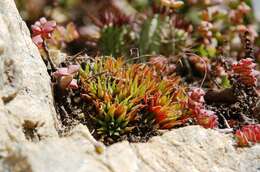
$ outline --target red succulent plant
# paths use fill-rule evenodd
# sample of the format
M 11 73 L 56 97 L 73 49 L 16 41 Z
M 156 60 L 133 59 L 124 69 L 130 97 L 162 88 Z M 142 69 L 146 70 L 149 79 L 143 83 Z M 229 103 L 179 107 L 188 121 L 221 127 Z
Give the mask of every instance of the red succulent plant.
M 69 66 L 65 68 L 58 68 L 56 72 L 52 73 L 52 77 L 53 75 L 58 81 L 58 83 L 61 89 L 71 88 L 72 89 L 76 89 L 78 88 L 77 81 L 78 80 L 74 79 L 75 74 L 79 71 L 80 66 L 78 65 L 69 65 Z
M 188 107 L 193 117 L 199 125 L 203 126 L 205 128 L 216 128 L 218 125 L 218 118 L 215 113 L 215 112 L 206 109 L 204 103 L 205 102 L 204 98 L 205 92 L 200 88 L 194 88 L 189 92 Z
M 145 96 L 144 100 L 145 102 L 148 106 L 148 111 L 154 114 L 155 119 L 157 123 L 159 123 L 163 121 L 167 118 L 167 111 L 166 113 L 163 109 L 163 107 L 159 102 L 160 94 L 156 94 L 150 98 L 150 102 L 148 102 L 148 100 L 146 96 Z
M 204 97 L 205 93 L 204 90 L 203 90 L 200 88 L 194 88 L 188 93 L 189 95 L 189 107 L 195 108 L 195 106 L 201 106 L 199 107 L 203 106 L 204 102 L 205 102 Z
M 232 68 L 235 74 L 238 75 L 240 81 L 244 84 L 248 86 L 256 86 L 257 80 L 257 75 L 260 73 L 254 69 L 256 66 L 256 65 L 251 58 L 247 58 L 239 61 L 239 62 L 232 65 Z
M 241 129 L 237 130 L 235 134 L 235 139 L 236 137 L 237 141 L 238 146 L 249 146 L 251 142 L 252 143 L 260 143 L 260 124 L 250 124 L 252 125 L 247 125 L 242 127 Z
M 49 39 L 51 37 L 51 33 L 53 32 L 56 27 L 56 22 L 54 21 L 49 21 L 44 17 L 43 17 L 38 20 L 40 21 L 36 21 L 31 27 L 32 31 L 32 38 L 33 42 L 37 45 L 37 47 L 41 48 L 43 46 L 44 40 L 45 39 Z
M 215 113 L 215 112 L 209 110 L 203 109 L 198 109 L 195 119 L 197 123 L 198 124 L 204 127 L 205 128 L 216 128 L 218 125 L 218 119 Z

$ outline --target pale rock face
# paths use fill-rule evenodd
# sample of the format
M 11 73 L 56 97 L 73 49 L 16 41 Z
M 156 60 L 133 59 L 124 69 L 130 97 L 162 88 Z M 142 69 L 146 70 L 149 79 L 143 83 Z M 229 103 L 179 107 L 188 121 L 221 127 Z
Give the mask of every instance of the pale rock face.
M 3 101 L 3 105 L 2 109 L 4 109 L 7 117 L 17 121 L 17 129 L 20 129 L 24 126 L 25 128 L 28 122 L 35 125 L 42 124 L 37 129 L 37 134 L 42 138 L 46 137 L 57 136 L 57 133 L 55 129 L 55 121 L 56 115 L 54 110 L 50 84 L 50 80 L 43 62 L 36 47 L 33 44 L 31 40 L 29 31 L 26 25 L 22 20 L 16 8 L 13 0 L 1 0 L 0 3 L 0 82 L 0 90 L 1 100 Z M 27 121 L 25 125 L 24 124 Z
M 198 126 L 192 126 L 178 129 L 167 132 L 161 136 L 154 137 L 147 143 L 131 143 L 125 142 L 117 143 L 111 146 L 107 147 L 103 154 L 100 155 L 96 153 L 93 145 L 89 138 L 85 137 L 89 131 L 86 127 L 79 125 L 71 135 L 65 138 L 56 138 L 48 139 L 39 143 L 33 143 L 23 142 L 16 146 L 13 152 L 11 151 L 3 163 L 4 170 L 22 169 L 28 169 L 34 172 L 71 172 L 134 172 L 246 172 L 256 172 L 260 167 L 260 145 L 256 145 L 250 148 L 236 149 L 233 145 L 233 140 L 231 135 L 225 135 L 213 130 L 208 129 L 204 129 Z
M 67 137 L 59 138 L 55 127 L 56 121 L 56 114 L 54 109 L 49 77 L 44 64 L 36 48 L 31 41 L 28 29 L 19 15 L 13 0 L 0 0 L 0 171 L 7 172 L 246 172 L 256 172 L 260 170 L 260 146 L 259 144 L 249 148 L 238 149 L 233 146 L 234 141 L 231 135 L 225 135 L 213 130 L 207 130 L 197 126 L 191 126 L 173 130 L 165 133 L 161 136 L 153 137 L 148 143 L 133 143 L 123 142 L 115 144 L 105 148 L 103 154 L 97 154 L 95 150 L 96 141 L 94 140 L 86 126 L 78 125 Z

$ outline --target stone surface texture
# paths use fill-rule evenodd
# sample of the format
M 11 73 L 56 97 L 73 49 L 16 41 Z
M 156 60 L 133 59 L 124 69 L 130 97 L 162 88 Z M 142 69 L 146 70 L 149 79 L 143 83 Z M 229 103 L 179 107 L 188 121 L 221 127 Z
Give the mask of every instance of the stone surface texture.
M 86 127 L 79 125 L 72 132 L 70 136 L 62 138 L 48 138 L 38 143 L 28 142 L 22 142 L 13 144 L 3 161 L 2 170 L 11 171 L 46 172 L 46 171 L 55 172 L 123 172 L 257 172 L 260 168 L 260 145 L 256 145 L 250 148 L 235 148 L 233 145 L 233 140 L 231 136 L 222 134 L 217 131 L 204 129 L 198 126 L 192 126 L 174 130 L 167 132 L 161 136 L 157 136 L 153 138 L 147 143 L 133 143 L 123 142 L 114 144 L 106 148 L 103 154 L 96 154 L 93 144 L 87 136 L 89 132 Z
M 26 25 L 22 20 L 16 8 L 13 0 L 1 0 L 0 3 L 0 93 L 3 106 L 1 108 L 5 111 L 6 115 L 10 119 L 17 123 L 17 130 L 21 130 L 24 128 L 31 128 L 41 126 L 37 128 L 37 134 L 41 137 L 47 137 L 58 136 L 55 127 L 56 116 L 51 93 L 50 80 L 44 64 L 39 54 L 38 50 L 34 45 L 31 40 L 29 31 Z
M 197 126 L 190 126 L 166 132 L 161 136 L 151 138 L 149 142 L 145 143 L 134 143 L 122 142 L 106 147 L 102 154 L 96 153 L 95 148 L 96 142 L 92 137 L 88 130 L 85 126 L 79 125 L 74 128 L 68 136 L 64 137 L 59 137 L 57 133 L 57 117 L 54 109 L 49 77 L 37 49 L 32 43 L 28 29 L 20 17 L 13 0 L 0 0 L 0 172 L 117 172 L 255 172 L 260 171 L 260 145 L 255 145 L 249 148 L 238 148 L 234 147 L 234 140 L 231 135 L 222 134 L 214 130 L 207 130 Z

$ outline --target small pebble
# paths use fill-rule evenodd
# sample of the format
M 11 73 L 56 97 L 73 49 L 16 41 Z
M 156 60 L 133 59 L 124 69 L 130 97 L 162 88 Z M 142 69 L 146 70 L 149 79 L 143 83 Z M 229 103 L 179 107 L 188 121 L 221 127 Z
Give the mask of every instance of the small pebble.
M 95 143 L 95 150 L 97 154 L 103 154 L 105 150 L 105 146 L 99 142 Z

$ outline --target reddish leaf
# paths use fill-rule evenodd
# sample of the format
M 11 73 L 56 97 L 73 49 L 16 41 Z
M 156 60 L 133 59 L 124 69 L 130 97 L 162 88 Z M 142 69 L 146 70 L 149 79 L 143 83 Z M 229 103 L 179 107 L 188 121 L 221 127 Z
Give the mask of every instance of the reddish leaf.
M 236 136 L 238 146 L 249 146 L 251 142 L 252 143 L 260 143 L 260 124 L 250 124 L 252 125 L 247 125 L 242 127 L 242 129 L 237 130 L 235 134 L 235 138 Z
M 203 97 L 205 94 L 204 90 L 203 90 L 200 88 L 193 88 L 189 93 L 189 98 L 193 101 L 200 103 L 204 103 L 205 101 L 204 102 L 204 97 Z
M 164 129 L 170 129 L 176 126 L 178 126 L 182 125 L 186 123 L 190 120 L 190 117 L 188 116 L 186 117 L 185 117 L 176 121 L 176 120 L 167 121 L 167 123 L 165 124 L 163 124 L 161 128 Z
M 215 112 L 211 111 L 206 109 L 204 103 L 205 102 L 204 98 L 205 92 L 200 88 L 193 88 L 189 93 L 188 108 L 189 108 L 192 115 L 198 124 L 204 127 L 205 128 L 216 128 L 218 125 L 218 118 L 215 114 Z
M 201 109 L 199 113 L 195 118 L 198 124 L 204 127 L 205 128 L 216 128 L 218 125 L 218 119 L 216 115 L 215 116 L 215 112 L 209 110 Z
M 35 35 L 37 36 L 33 36 L 32 39 L 32 40 L 34 43 L 38 48 L 42 48 L 43 46 L 43 40 L 41 36 L 42 35 Z
M 69 83 L 68 88 L 74 89 L 78 89 L 78 86 L 77 81 L 78 80 L 74 79 Z
M 256 66 L 256 65 L 251 58 L 247 58 L 239 61 L 238 63 L 234 64 L 233 64 L 232 68 L 235 74 L 237 74 L 239 77 L 240 81 L 246 85 L 251 86 L 255 86 L 257 81 L 257 75 L 260 73 L 254 69 Z
M 51 33 L 53 32 L 56 27 L 56 22 L 54 21 L 47 21 L 46 18 L 42 17 L 44 18 L 40 18 L 40 20 L 35 22 L 35 24 L 31 26 L 31 27 L 33 34 L 33 41 L 38 47 L 42 47 L 42 46 L 44 39 L 49 39 L 51 37 Z
M 159 123 L 163 121 L 167 118 L 167 115 L 162 111 L 162 107 L 160 106 L 155 106 L 151 108 L 152 113 L 153 112 L 157 123 Z
M 56 78 L 59 82 L 59 86 L 63 89 L 69 88 L 73 89 L 77 89 L 78 88 L 77 81 L 74 79 L 73 78 L 75 74 L 79 71 L 80 66 L 78 65 L 70 65 L 66 68 L 58 68 L 53 74 L 52 72 L 52 76 Z
M 56 70 L 53 74 L 52 72 L 52 76 L 55 76 L 53 77 L 58 78 L 64 76 L 70 75 L 69 71 L 68 73 L 68 68 L 58 68 L 57 71 Z
M 68 73 L 70 74 L 74 74 L 78 72 L 80 68 L 80 65 L 69 65 L 68 68 Z

